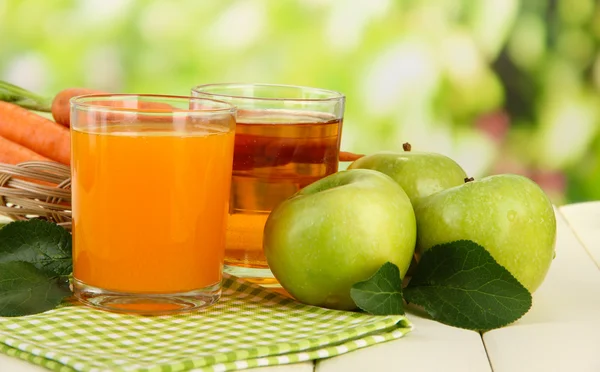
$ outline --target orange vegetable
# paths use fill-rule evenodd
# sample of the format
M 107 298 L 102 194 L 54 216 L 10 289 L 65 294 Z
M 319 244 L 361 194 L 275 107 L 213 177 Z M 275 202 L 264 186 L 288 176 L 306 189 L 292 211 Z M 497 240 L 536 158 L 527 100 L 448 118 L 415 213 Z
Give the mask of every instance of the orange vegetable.
M 53 117 L 56 122 L 66 127 L 70 127 L 70 99 L 77 96 L 92 94 L 109 94 L 109 93 L 91 89 L 83 88 L 67 88 L 58 93 L 53 100 L 51 108 L 51 112 Z M 158 111 L 171 112 L 178 109 L 166 103 L 140 101 L 134 106 L 130 106 L 141 110 Z M 158 117 L 150 115 L 145 115 L 141 111 L 138 119 L 141 121 L 164 121 L 165 117 Z M 100 101 L 90 101 L 89 103 L 100 104 L 107 107 L 115 107 L 121 104 L 119 101 Z M 119 113 L 114 113 L 108 116 L 104 120 L 118 120 L 123 115 Z
M 356 160 L 364 156 L 363 154 L 357 154 L 350 152 L 340 151 L 339 156 L 338 158 L 340 162 L 351 162 Z
M 56 122 L 64 126 L 69 127 L 70 125 L 70 99 L 76 96 L 91 94 L 95 94 L 104 93 L 104 92 L 86 88 L 68 88 L 59 92 L 54 98 L 52 102 L 51 108 L 51 112 L 53 117 Z
M 15 165 L 23 162 L 30 161 L 49 161 L 50 159 L 46 158 L 31 150 L 25 147 L 11 141 L 5 138 L 0 136 L 0 163 L 3 163 Z
M 77 96 L 92 94 L 106 94 L 106 92 L 87 88 L 78 88 L 74 87 L 64 89 L 57 94 L 50 105 L 46 99 L 24 89 L 0 80 L 0 100 L 14 102 L 24 108 L 51 113 L 55 121 L 62 126 L 70 128 L 70 99 Z M 65 154 L 71 152 L 67 143 L 62 151 L 54 146 L 43 143 L 40 148 L 37 142 L 56 142 L 58 137 L 64 137 L 55 128 L 41 129 L 53 134 L 53 138 L 48 138 L 44 141 L 43 134 L 29 141 L 21 139 L 23 135 L 27 136 L 33 128 L 26 128 L 13 129 L 13 137 L 3 132 L 11 129 L 2 128 L 4 123 L 0 123 L 0 134 L 13 141 L 21 144 L 46 156 L 51 159 L 70 164 Z M 146 102 L 138 102 L 137 108 L 155 111 L 160 110 L 168 112 L 175 109 L 166 103 Z M 340 151 L 339 156 L 339 162 L 352 162 L 364 156 L 350 152 Z M 163 119 L 152 115 L 145 115 L 141 112 L 139 116 L 140 120 L 149 122 Z M 110 106 L 111 102 L 103 102 L 105 106 Z M 44 151 L 48 146 L 54 151 Z M 3 109 L 7 112 L 14 109 Z M 0 120 L 2 120 L 2 114 L 0 114 Z M 45 122 L 44 127 L 49 125 Z M 0 102 L 4 105 L 7 103 Z M 35 142 L 36 146 L 32 147 Z
M 29 149 L 49 159 L 68 165 L 70 164 L 70 133 L 68 129 L 31 111 L 14 104 L 0 101 L 0 135 L 6 139 Z

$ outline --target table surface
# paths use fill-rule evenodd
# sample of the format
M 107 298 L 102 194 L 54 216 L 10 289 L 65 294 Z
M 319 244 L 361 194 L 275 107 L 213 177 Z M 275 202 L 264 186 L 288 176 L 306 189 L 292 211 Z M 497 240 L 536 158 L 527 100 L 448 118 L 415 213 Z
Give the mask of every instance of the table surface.
M 252 369 L 257 372 L 296 372 L 363 371 L 368 370 L 385 371 L 410 370 L 421 371 L 492 371 L 496 372 L 545 371 L 600 371 L 600 201 L 563 206 L 556 209 L 557 227 L 556 257 L 543 284 L 533 295 L 533 307 L 526 315 L 514 324 L 482 334 L 449 326 L 430 320 L 426 315 L 415 313 L 406 314 L 416 327 L 406 337 L 316 362 Z M 41 372 L 46 370 L 15 358 L 0 354 L 0 371 L 21 372 Z

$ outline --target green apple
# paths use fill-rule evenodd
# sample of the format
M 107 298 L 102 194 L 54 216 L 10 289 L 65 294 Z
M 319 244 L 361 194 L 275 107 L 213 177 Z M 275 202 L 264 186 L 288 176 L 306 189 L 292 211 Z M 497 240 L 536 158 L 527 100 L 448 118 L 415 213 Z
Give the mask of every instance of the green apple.
M 486 248 L 498 263 L 503 266 L 532 293 L 541 285 L 548 271 L 554 255 L 556 232 L 556 220 L 553 207 L 547 196 L 536 183 L 523 176 L 507 174 L 486 177 L 435 193 L 421 200 L 415 208 L 417 223 L 417 256 L 435 245 L 458 240 L 471 240 Z
M 350 164 L 348 169 L 371 169 L 382 172 L 394 179 L 404 190 L 414 205 L 419 199 L 445 189 L 463 184 L 467 177 L 466 173 L 460 165 L 448 157 L 441 154 L 428 152 L 412 152 L 409 143 L 403 145 L 405 151 L 401 153 L 395 152 L 380 152 L 364 156 Z
M 307 304 L 341 310 L 349 310 L 357 308 L 350 296 L 351 285 L 370 278 L 388 260 L 398 266 L 403 277 L 413 257 L 416 235 L 416 222 L 412 206 L 408 197 L 401 187 L 385 174 L 372 170 L 358 169 L 338 172 L 310 184 L 277 206 L 268 217 L 264 231 L 263 247 L 270 269 L 283 288 L 298 300 Z

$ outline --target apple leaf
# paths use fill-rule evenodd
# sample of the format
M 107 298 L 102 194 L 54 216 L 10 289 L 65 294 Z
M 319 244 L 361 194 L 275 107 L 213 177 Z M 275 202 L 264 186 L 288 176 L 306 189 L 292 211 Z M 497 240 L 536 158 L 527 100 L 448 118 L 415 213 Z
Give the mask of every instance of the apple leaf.
M 379 268 L 377 272 L 368 279 L 364 281 L 356 283 L 352 286 L 350 293 L 351 297 L 359 308 L 374 315 L 404 315 L 404 310 L 402 292 L 402 282 L 400 278 L 400 272 L 397 266 L 391 262 L 387 262 Z
M 0 263 L 0 316 L 10 317 L 28 315 L 39 313 L 52 309 L 59 305 L 63 299 L 67 297 L 71 294 L 67 277 L 57 276 L 51 276 L 46 272 L 38 268 L 34 264 L 27 262 L 13 261 L 9 262 Z
M 72 242 L 71 235 L 66 229 L 50 222 L 38 219 L 33 219 L 25 221 L 13 221 L 0 229 L 0 316 L 18 316 L 34 314 L 54 308 L 66 297 L 70 295 L 68 275 L 72 273 Z
M 532 297 L 528 290 L 502 266 L 498 264 L 485 248 L 471 241 L 461 240 L 435 246 L 423 254 L 411 280 L 404 290 L 404 296 L 407 302 L 422 306 L 432 318 L 442 323 L 457 327 L 481 331 L 503 327 L 517 320 L 529 311 L 532 304 Z
M 51 276 L 69 275 L 72 271 L 72 243 L 71 234 L 62 227 L 50 222 L 38 219 L 32 219 L 24 221 L 14 221 L 0 229 L 0 263 L 19 261 L 32 263 L 37 268 Z

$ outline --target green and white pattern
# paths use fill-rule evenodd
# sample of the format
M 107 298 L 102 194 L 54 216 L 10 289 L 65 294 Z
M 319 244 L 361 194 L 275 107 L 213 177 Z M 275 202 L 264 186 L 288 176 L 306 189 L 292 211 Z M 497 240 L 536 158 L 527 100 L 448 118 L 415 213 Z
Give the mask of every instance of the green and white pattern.
M 221 301 L 206 310 L 186 314 L 152 317 L 109 313 L 78 305 L 66 306 L 41 314 L 16 318 L 0 318 L 0 351 L 55 371 L 153 371 L 160 372 L 183 371 L 228 371 L 262 366 L 286 364 L 331 357 L 364 347 L 402 337 L 413 328 L 404 316 L 375 316 L 354 312 L 336 311 L 305 305 L 237 278 L 225 275 Z

